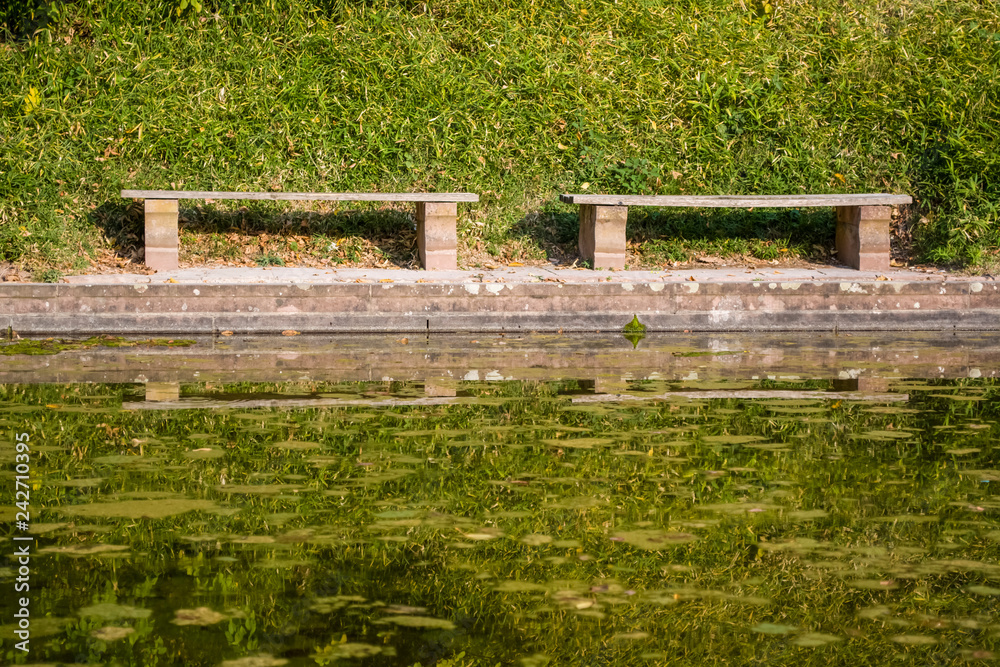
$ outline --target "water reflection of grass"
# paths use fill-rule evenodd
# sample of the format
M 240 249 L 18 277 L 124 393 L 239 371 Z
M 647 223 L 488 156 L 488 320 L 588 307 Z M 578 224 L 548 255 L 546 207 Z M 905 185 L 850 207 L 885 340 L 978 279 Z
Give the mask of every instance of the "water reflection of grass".
M 35 599 L 40 612 L 67 618 L 46 650 L 52 659 L 84 650 L 98 659 L 168 664 L 187 659 L 233 659 L 263 651 L 281 656 L 294 644 L 331 657 L 343 643 L 393 648 L 370 659 L 391 664 L 427 664 L 464 650 L 469 664 L 490 665 L 540 653 L 564 665 L 599 650 L 609 664 L 637 664 L 646 653 L 674 662 L 828 661 L 831 642 L 843 660 L 880 663 L 908 653 L 914 661 L 994 649 L 998 544 L 992 483 L 981 481 L 996 466 L 997 386 L 991 381 L 925 384 L 903 407 L 846 401 L 662 401 L 639 405 L 609 404 L 598 410 L 566 410 L 573 383 L 463 383 L 460 391 L 486 400 L 456 405 L 162 413 L 115 410 L 113 400 L 99 412 L 72 410 L 97 403 L 89 396 L 123 395 L 129 388 L 101 386 L 0 387 L 4 426 L 31 429 L 40 484 L 33 498 L 48 546 L 78 548 L 39 562 L 48 582 Z M 414 393 L 400 383 L 302 385 L 188 387 L 185 392 L 366 395 Z M 104 603 L 151 610 L 151 621 L 117 620 L 136 632 L 99 645 L 91 634 L 102 629 L 80 609 Z M 217 649 L 170 622 L 179 611 L 206 607 L 231 620 L 200 632 L 220 634 Z M 22 419 L 17 412 L 39 405 L 57 406 Z M 223 456 L 191 459 L 190 453 L 209 447 Z M 127 551 L 84 551 L 99 545 L 127 546 Z M 952 401 L 967 390 L 986 400 Z M 327 609 L 316 601 L 349 595 Z M 396 616 L 426 621 L 379 624 Z M 254 630 L 237 631 L 251 617 Z M 977 449 L 957 460 L 958 449 Z

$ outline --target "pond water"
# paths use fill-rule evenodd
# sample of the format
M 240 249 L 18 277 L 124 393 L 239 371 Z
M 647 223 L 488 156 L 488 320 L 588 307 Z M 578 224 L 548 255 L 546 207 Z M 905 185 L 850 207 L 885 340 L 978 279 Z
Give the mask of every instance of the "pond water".
M 0 385 L 0 435 L 6 554 L 23 542 L 14 523 L 15 439 L 27 432 L 30 451 L 31 619 L 30 654 L 14 649 L 15 561 L 0 562 L 5 663 L 83 663 L 115 665 L 420 665 L 424 666 L 716 664 L 941 663 L 992 658 L 1000 642 L 1000 385 L 992 378 L 960 380 L 891 379 L 876 393 L 850 392 L 832 380 L 634 381 L 610 397 L 578 381 L 458 381 L 442 387 L 418 382 L 185 383 L 166 399 L 137 384 Z

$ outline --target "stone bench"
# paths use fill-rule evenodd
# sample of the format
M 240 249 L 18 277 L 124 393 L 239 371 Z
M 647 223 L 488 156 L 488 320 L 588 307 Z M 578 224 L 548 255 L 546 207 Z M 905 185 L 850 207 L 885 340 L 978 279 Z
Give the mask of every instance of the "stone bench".
M 626 255 L 625 231 L 628 206 L 731 208 L 779 208 L 832 207 L 836 209 L 836 247 L 839 260 L 854 268 L 865 271 L 884 271 L 890 268 L 890 233 L 891 205 L 911 204 L 912 198 L 907 195 L 873 194 L 769 196 L 636 196 L 565 194 L 559 196 L 562 202 L 580 205 L 579 251 L 582 258 L 590 262 L 594 268 L 624 269 Z
M 177 269 L 178 265 L 178 202 L 182 199 L 308 200 L 345 201 L 416 202 L 417 236 L 419 255 L 422 266 L 429 270 L 457 269 L 457 202 L 478 202 L 478 195 L 470 193 L 318 193 L 296 192 L 232 192 L 210 191 L 122 190 L 122 198 L 145 199 L 145 264 L 156 271 Z

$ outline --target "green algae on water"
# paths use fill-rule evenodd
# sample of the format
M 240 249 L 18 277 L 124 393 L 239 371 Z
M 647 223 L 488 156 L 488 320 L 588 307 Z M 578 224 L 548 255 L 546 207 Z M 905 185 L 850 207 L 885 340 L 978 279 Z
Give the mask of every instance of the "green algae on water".
M 102 641 L 109 642 L 120 640 L 135 632 L 135 628 L 112 626 L 107 626 L 91 631 L 91 636 Z
M 447 630 L 451 630 L 455 629 L 455 624 L 451 621 L 423 616 L 403 615 L 397 616 L 389 616 L 376 622 L 380 624 L 392 624 L 400 627 L 424 629 Z
M 63 506 L 57 510 L 64 514 L 88 518 L 161 519 L 195 511 L 210 511 L 220 508 L 217 504 L 210 500 L 175 498 L 163 498 L 150 500 L 132 500 Z
M 180 609 L 176 611 L 175 617 L 171 622 L 176 625 L 181 626 L 202 626 L 213 625 L 228 619 L 228 615 L 220 613 L 206 607 L 199 607 L 194 609 Z
M 78 613 L 81 617 L 93 617 L 105 621 L 113 621 L 125 619 L 145 619 L 150 617 L 152 613 L 152 609 L 134 607 L 134 606 L 106 602 L 88 606 L 79 610 Z
M 151 339 L 131 340 L 120 337 L 106 336 L 95 336 L 83 340 L 61 339 L 52 338 L 40 339 L 25 339 L 15 342 L 0 342 L 0 355 L 52 355 L 66 351 L 96 348 L 175 347 L 188 347 L 195 344 L 195 340 L 179 339 Z

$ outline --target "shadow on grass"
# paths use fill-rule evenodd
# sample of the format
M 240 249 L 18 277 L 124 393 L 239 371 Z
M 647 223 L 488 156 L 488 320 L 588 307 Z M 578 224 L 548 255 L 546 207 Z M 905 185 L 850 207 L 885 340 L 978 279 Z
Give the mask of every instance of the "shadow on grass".
M 835 235 L 835 215 L 831 209 L 777 209 L 755 210 L 725 209 L 679 209 L 644 207 L 630 207 L 626 230 L 626 241 L 631 250 L 651 263 L 684 262 L 706 255 L 725 257 L 740 256 L 769 260 L 790 257 L 817 259 L 828 262 Z M 578 258 L 577 244 L 579 228 L 578 212 L 554 203 L 525 216 L 511 227 L 509 233 L 512 238 L 528 240 L 542 246 L 552 259 Z
M 328 260 L 332 264 L 383 265 L 387 263 L 406 268 L 418 266 L 414 213 L 395 209 L 365 210 L 343 210 L 335 212 L 289 211 L 269 203 L 258 202 L 232 210 L 220 210 L 212 205 L 188 206 L 181 202 L 179 217 L 180 254 L 183 260 L 197 263 L 212 261 L 266 265 L 282 265 L 306 260 L 319 261 Z M 144 210 L 142 202 L 108 202 L 91 213 L 92 222 L 103 231 L 118 256 L 140 263 L 144 258 Z
M 832 209 L 773 209 L 753 210 L 731 209 L 676 209 L 634 208 L 628 213 L 627 242 L 652 261 L 688 261 L 700 255 L 743 256 L 769 260 L 791 257 L 826 259 L 834 244 L 836 220 Z
M 100 230 L 118 259 L 141 263 L 144 257 L 143 231 L 144 227 L 144 210 L 142 202 L 118 199 L 106 202 L 88 213 L 88 222 L 94 227 Z
M 577 245 L 579 229 L 579 220 L 578 213 L 574 211 L 567 212 L 561 205 L 553 203 L 545 206 L 540 210 L 529 213 L 514 223 L 510 228 L 508 233 L 510 241 L 514 241 L 524 246 L 533 246 L 541 248 L 550 259 L 563 259 L 577 257 Z
M 246 264 L 276 265 L 308 261 L 367 266 L 391 265 L 415 268 L 418 264 L 413 212 L 396 209 L 352 209 L 333 212 L 289 210 L 270 202 L 252 202 L 234 209 L 218 209 L 213 205 L 183 206 L 180 213 L 181 257 L 195 263 L 218 261 Z M 645 263 L 689 262 L 700 256 L 741 257 L 768 260 L 799 257 L 828 262 L 834 242 L 835 220 L 831 209 L 682 209 L 631 207 L 626 232 L 629 249 Z M 578 257 L 578 212 L 554 202 L 524 216 L 484 241 L 490 254 L 508 254 L 511 261 L 542 255 L 560 262 L 571 262 Z M 105 234 L 118 258 L 142 263 L 144 218 L 142 202 L 110 201 L 90 213 L 91 222 Z

